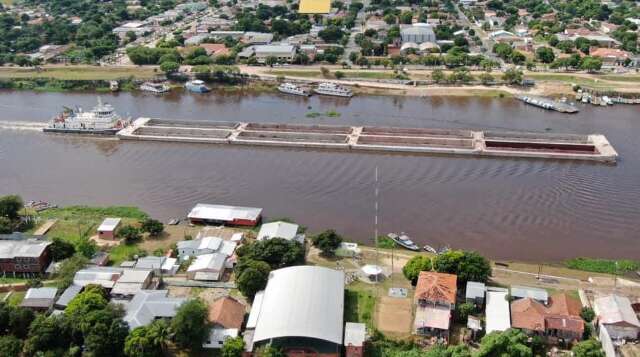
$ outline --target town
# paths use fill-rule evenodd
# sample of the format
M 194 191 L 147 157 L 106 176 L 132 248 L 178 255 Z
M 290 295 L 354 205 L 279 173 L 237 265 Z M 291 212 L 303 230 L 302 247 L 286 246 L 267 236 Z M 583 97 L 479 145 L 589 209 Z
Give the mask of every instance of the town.
M 637 72 L 640 62 L 638 42 L 639 8 L 634 1 L 500 1 L 453 0 L 431 1 L 355 1 L 303 0 L 299 2 L 271 1 L 226 1 L 194 2 L 166 0 L 96 2 L 85 0 L 70 5 L 62 1 L 24 0 L 5 3 L 2 8 L 0 63 L 5 65 L 1 72 L 5 88 L 40 88 L 44 90 L 64 90 L 86 88 L 136 89 L 163 94 L 178 85 L 197 93 L 208 91 L 212 85 L 251 83 L 259 82 L 266 87 L 276 82 L 284 93 L 306 95 L 306 89 L 319 81 L 350 86 L 356 91 L 380 90 L 419 94 L 442 93 L 501 95 L 529 94 L 546 96 L 541 107 L 551 109 L 564 106 L 553 99 L 573 100 L 600 105 L 640 102 L 637 86 Z M 347 88 L 328 88 L 332 95 L 346 96 Z
M 639 261 L 574 258 L 563 266 L 491 261 L 476 252 L 426 246 L 423 253 L 404 235 L 380 236 L 375 247 L 349 242 L 333 230 L 315 233 L 286 219 L 267 220 L 259 208 L 197 203 L 184 218 L 175 218 L 165 224 L 132 207 L 58 207 L 46 202 L 23 202 L 19 196 L 0 196 L 0 247 L 1 257 L 0 348 L 3 356 L 60 355 L 121 356 L 184 355 L 197 356 L 483 356 L 635 356 L 638 352 L 640 302 Z

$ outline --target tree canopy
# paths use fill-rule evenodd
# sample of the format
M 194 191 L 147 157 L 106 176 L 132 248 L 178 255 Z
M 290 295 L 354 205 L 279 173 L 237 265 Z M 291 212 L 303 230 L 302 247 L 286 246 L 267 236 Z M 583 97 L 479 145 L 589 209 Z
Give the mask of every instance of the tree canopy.
M 333 256 L 337 248 L 339 247 L 343 240 L 343 238 L 333 230 L 327 230 L 313 237 L 312 240 L 314 246 L 321 250 L 323 256 Z
M 491 267 L 489 261 L 478 253 L 471 251 L 452 250 L 438 255 L 434 260 L 434 269 L 439 272 L 453 274 L 457 275 L 459 284 L 464 284 L 468 281 L 486 282 L 491 275 Z
M 237 337 L 235 338 L 230 338 L 225 340 L 221 351 L 221 357 L 241 357 L 243 354 L 245 345 L 242 337 Z
M 483 337 L 481 341 L 480 347 L 475 356 L 480 357 L 508 356 L 513 357 L 532 357 L 533 353 L 531 348 L 528 344 L 528 336 L 518 329 L 510 329 L 502 332 L 495 331 Z
M 605 353 L 602 349 L 602 346 L 600 342 L 594 339 L 588 339 L 578 343 L 572 348 L 572 352 L 575 357 L 605 357 Z
M 429 271 L 432 269 L 432 265 L 431 258 L 427 256 L 422 255 L 418 255 L 411 258 L 405 265 L 402 269 L 403 275 L 414 285 L 417 283 L 418 277 L 421 271 Z
M 207 321 L 207 308 L 203 301 L 199 299 L 191 299 L 181 305 L 171 323 L 171 330 L 173 333 L 176 344 L 184 348 L 188 348 L 192 350 L 200 350 L 209 332 Z

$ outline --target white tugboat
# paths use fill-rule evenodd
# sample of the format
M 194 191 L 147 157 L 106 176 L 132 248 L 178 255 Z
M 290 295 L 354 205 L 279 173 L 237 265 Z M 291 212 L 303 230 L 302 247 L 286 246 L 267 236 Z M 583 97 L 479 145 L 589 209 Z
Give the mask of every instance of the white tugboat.
M 294 84 L 288 82 L 284 82 L 286 83 L 283 83 L 278 86 L 278 90 L 283 93 L 288 94 L 303 96 L 310 96 L 309 92 L 303 88 Z
M 100 98 L 98 98 L 98 104 L 90 111 L 84 111 L 80 108 L 75 109 L 67 108 L 52 119 L 47 127 L 43 128 L 43 132 L 69 133 L 84 134 L 107 135 L 114 135 L 129 124 L 129 118 L 123 118 L 115 112 L 113 106 L 107 103 L 103 104 Z
M 161 94 L 170 91 L 170 87 L 166 84 L 163 83 L 145 82 L 140 86 L 140 90 L 150 92 L 156 94 Z
M 326 95 L 330 96 L 347 97 L 349 98 L 353 96 L 353 94 L 351 90 L 347 88 L 341 86 L 335 83 L 327 82 L 323 83 L 320 83 L 317 88 L 314 89 L 314 92 L 318 94 Z

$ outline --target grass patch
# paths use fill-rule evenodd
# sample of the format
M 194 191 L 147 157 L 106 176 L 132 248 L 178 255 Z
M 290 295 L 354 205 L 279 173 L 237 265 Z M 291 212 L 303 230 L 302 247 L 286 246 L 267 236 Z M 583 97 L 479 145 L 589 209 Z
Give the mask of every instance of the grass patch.
M 397 75 L 392 72 L 366 71 L 356 71 L 340 70 L 344 75 L 343 79 L 395 79 Z M 280 76 L 300 77 L 307 78 L 325 78 L 321 71 L 288 70 L 271 70 L 267 73 Z
M 26 294 L 26 291 L 13 291 L 6 301 L 7 304 L 13 306 L 18 306 L 23 300 Z
M 640 82 L 640 76 L 628 75 L 604 75 L 599 77 L 599 78 L 612 81 L 621 82 Z
M 392 249 L 394 248 L 396 243 L 393 240 L 386 236 L 379 236 L 377 246 L 378 244 L 378 248 L 388 249 Z
M 25 283 L 29 280 L 28 279 L 22 278 L 4 277 L 0 277 L 0 284 L 16 284 Z
M 565 264 L 568 268 L 586 271 L 612 274 L 623 273 L 633 271 L 640 270 L 640 261 L 626 260 L 612 260 L 606 259 L 584 258 L 575 258 L 565 261 Z
M 370 291 L 364 290 L 352 290 L 348 288 L 345 291 L 345 297 L 344 320 L 350 322 L 354 322 L 365 323 L 369 328 L 373 328 L 373 315 L 376 301 L 375 298 Z
M 110 264 L 114 266 L 118 266 L 124 261 L 133 259 L 134 254 L 139 256 L 146 255 L 146 251 L 145 251 L 136 245 L 129 245 L 124 243 L 112 248 L 109 252 L 109 258 Z
M 154 67 L 109 67 L 87 66 L 67 66 L 63 67 L 48 67 L 37 70 L 29 68 L 0 68 L 0 78 L 23 78 L 27 79 L 42 78 L 48 78 L 64 80 L 112 80 L 132 77 L 140 79 L 147 79 L 152 78 L 160 74 L 160 72 L 154 72 Z
M 341 113 L 338 112 L 333 110 L 329 110 L 328 112 L 322 113 L 313 111 L 306 114 L 305 116 L 308 118 L 314 118 L 325 117 L 336 118 L 341 116 Z

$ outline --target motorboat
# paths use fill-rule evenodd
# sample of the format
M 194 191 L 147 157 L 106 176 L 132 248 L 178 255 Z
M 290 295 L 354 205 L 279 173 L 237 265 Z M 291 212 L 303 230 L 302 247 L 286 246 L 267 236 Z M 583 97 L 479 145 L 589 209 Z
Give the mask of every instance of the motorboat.
M 410 237 L 403 232 L 399 235 L 394 233 L 389 233 L 387 236 L 396 243 L 401 246 L 407 249 L 415 251 L 419 251 L 420 249 L 410 238 Z
M 278 90 L 283 93 L 301 96 L 310 96 L 309 92 L 303 88 L 292 83 L 286 82 L 284 83 L 283 83 L 278 86 Z

